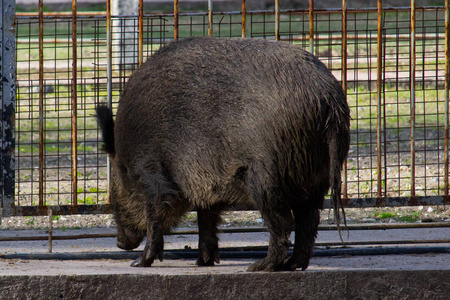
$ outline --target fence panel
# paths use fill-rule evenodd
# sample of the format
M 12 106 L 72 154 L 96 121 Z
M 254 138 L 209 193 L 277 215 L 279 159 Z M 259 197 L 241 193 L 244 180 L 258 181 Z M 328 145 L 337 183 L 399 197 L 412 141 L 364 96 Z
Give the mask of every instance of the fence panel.
M 330 69 L 338 80 L 343 80 L 352 114 L 350 151 L 346 166 L 344 196 L 347 206 L 358 207 L 391 205 L 448 204 L 448 28 L 448 6 L 440 7 L 380 9 L 374 8 L 341 10 L 275 10 L 246 11 L 244 2 L 243 11 L 221 12 L 192 12 L 179 11 L 175 0 L 174 13 L 143 13 L 142 3 L 140 16 L 116 16 L 108 14 L 80 13 L 76 15 L 60 13 L 16 14 L 17 55 L 16 166 L 15 214 L 20 215 L 46 214 L 49 206 L 55 214 L 109 212 L 107 193 L 108 168 L 106 155 L 100 151 L 100 138 L 93 111 L 97 104 L 110 102 L 114 109 L 128 77 L 138 66 L 141 55 L 143 60 L 167 42 L 192 36 L 205 36 L 212 32 L 213 36 L 225 38 L 254 38 L 279 39 L 313 51 Z M 379 65 L 376 56 L 384 58 Z M 382 36 L 377 41 L 379 27 Z

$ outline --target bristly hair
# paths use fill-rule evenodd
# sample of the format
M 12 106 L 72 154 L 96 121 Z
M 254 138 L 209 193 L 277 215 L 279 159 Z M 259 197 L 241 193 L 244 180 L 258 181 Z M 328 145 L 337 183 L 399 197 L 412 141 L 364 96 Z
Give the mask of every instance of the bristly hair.
M 97 121 L 102 133 L 103 143 L 102 150 L 111 155 L 115 155 L 114 138 L 114 122 L 113 117 L 112 110 L 103 104 L 96 107 L 96 113 Z

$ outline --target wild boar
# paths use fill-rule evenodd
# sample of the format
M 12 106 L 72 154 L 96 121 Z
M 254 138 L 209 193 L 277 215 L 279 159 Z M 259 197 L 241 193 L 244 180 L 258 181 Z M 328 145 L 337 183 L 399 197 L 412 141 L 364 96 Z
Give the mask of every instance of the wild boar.
M 103 105 L 97 107 L 97 119 L 103 135 L 104 149 L 109 155 L 111 162 L 110 200 L 114 208 L 118 229 L 118 247 L 128 250 L 138 247 L 143 238 L 147 238 L 142 255 L 131 264 L 137 267 L 150 267 L 156 258 L 163 259 L 163 235 L 176 225 L 184 214 L 195 207 L 198 213 L 199 241 L 198 266 L 210 266 L 219 262 L 217 227 L 221 211 L 233 204 L 250 202 L 259 209 L 270 233 L 268 256 L 250 266 L 249 271 L 270 271 L 306 269 L 311 258 L 324 197 L 331 187 L 331 197 L 337 220 L 341 203 L 341 169 L 348 152 L 350 140 L 350 112 L 343 90 L 326 66 L 310 53 L 296 46 L 281 42 L 252 39 L 187 38 L 167 45 L 153 55 L 131 75 L 120 98 L 115 121 L 111 110 Z M 295 244 L 292 256 L 286 257 L 291 230 L 295 230 Z

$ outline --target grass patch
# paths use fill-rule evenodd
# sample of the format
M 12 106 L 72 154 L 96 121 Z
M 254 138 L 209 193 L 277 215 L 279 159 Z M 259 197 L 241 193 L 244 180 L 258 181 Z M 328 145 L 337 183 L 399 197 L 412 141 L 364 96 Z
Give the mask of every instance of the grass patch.
M 396 214 L 389 212 L 376 212 L 375 215 L 376 218 L 381 219 L 388 219 L 396 217 Z

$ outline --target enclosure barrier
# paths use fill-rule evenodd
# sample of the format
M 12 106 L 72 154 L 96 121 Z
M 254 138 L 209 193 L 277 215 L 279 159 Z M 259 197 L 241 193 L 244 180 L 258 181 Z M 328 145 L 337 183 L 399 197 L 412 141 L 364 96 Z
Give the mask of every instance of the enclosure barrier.
M 72 0 L 72 13 L 43 12 L 43 1 L 39 0 L 38 13 L 16 13 L 15 52 L 9 49 L 10 64 L 17 53 L 16 67 L 15 96 L 2 84 L 2 140 L 1 215 L 47 215 L 50 208 L 53 214 L 110 213 L 107 195 L 109 176 L 107 157 L 100 149 L 100 139 L 93 110 L 98 103 L 106 103 L 115 110 L 119 96 L 129 75 L 150 55 L 167 42 L 192 36 L 213 36 L 225 38 L 266 38 L 297 44 L 318 56 L 341 82 L 351 108 L 352 119 L 350 152 L 343 171 L 343 200 L 346 207 L 404 206 L 409 205 L 440 205 L 450 203 L 448 186 L 449 172 L 449 0 L 445 0 L 445 6 L 416 7 L 414 0 L 410 7 L 388 8 L 379 0 L 376 8 L 349 9 L 344 0 L 340 9 L 315 9 L 313 0 L 309 1 L 309 9 L 281 9 L 278 0 L 274 1 L 274 10 L 248 10 L 244 0 L 239 11 L 213 11 L 213 1 L 208 0 L 208 12 L 189 12 L 181 10 L 179 1 L 175 0 L 172 12 L 151 13 L 144 11 L 144 2 L 139 0 L 138 15 L 114 15 L 110 1 L 106 0 L 106 13 L 86 13 L 77 11 L 77 1 Z M 8 131 L 12 126 L 10 106 L 15 104 L 15 141 Z M 11 176 L 12 149 L 15 149 L 15 187 Z M 2 73 L 5 68 L 5 47 L 2 47 Z M 252 208 L 235 206 L 232 210 Z M 332 207 L 327 199 L 324 206 Z

